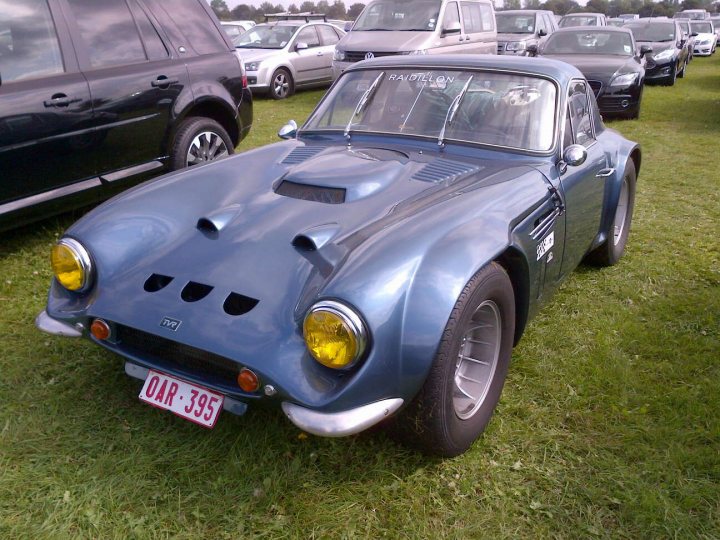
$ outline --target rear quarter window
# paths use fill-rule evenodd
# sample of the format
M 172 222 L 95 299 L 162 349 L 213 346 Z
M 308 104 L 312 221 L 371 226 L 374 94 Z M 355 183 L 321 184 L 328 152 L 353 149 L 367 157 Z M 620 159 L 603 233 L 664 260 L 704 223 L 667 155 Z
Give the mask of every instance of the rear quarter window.
M 227 51 L 228 47 L 222 35 L 215 25 L 210 15 L 200 3 L 205 0 L 174 0 L 170 2 L 155 2 L 177 26 L 188 41 L 188 45 L 200 55 Z

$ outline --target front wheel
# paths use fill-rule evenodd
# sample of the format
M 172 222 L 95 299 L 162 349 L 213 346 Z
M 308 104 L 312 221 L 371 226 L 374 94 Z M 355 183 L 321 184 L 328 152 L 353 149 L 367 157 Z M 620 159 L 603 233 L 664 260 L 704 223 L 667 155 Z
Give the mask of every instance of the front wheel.
M 668 75 L 665 81 L 665 85 L 668 86 L 672 86 L 676 83 L 677 73 L 676 66 L 673 66 L 671 71 L 672 71 L 670 75 Z
M 393 423 L 392 432 L 411 445 L 419 447 L 426 454 L 448 457 L 456 456 L 466 451 L 485 429 L 500 397 L 511 357 L 515 323 L 515 305 L 512 285 L 506 271 L 496 263 L 491 263 L 482 269 L 469 281 L 457 301 L 447 323 L 429 373 L 419 393 Z
M 222 126 L 212 119 L 201 117 L 192 117 L 183 121 L 178 127 L 174 136 L 170 154 L 170 170 L 176 170 L 217 160 L 234 153 L 234 147 L 228 134 Z
M 273 99 L 278 100 L 285 99 L 293 93 L 294 86 L 291 74 L 285 68 L 279 68 L 273 73 L 270 88 L 270 95 Z
M 616 264 L 624 253 L 630 229 L 634 207 L 636 187 L 636 172 L 633 160 L 629 160 L 626 165 L 617 205 L 616 206 L 613 218 L 606 233 L 606 241 L 586 256 L 587 262 L 599 266 L 610 266 Z
M 686 72 L 687 66 L 687 60 L 686 60 L 683 65 L 683 66 L 682 70 L 678 73 L 678 78 L 684 78 Z

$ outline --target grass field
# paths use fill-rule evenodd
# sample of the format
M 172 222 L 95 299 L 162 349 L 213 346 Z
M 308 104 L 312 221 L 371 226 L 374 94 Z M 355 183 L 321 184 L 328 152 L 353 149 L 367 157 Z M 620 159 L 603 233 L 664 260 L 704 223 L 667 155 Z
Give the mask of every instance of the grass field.
M 446 538 L 720 538 L 720 151 L 720 54 L 708 59 L 696 58 L 676 87 L 647 87 L 641 120 L 610 125 L 643 145 L 644 159 L 639 179 L 635 217 L 627 254 L 618 266 L 603 270 L 580 268 L 530 325 L 514 355 L 503 397 L 489 429 L 467 454 L 452 460 L 429 459 L 390 442 L 381 432 L 334 440 L 303 436 L 278 410 L 256 409 L 239 418 L 225 413 L 211 432 L 138 402 L 139 383 L 123 375 L 123 360 L 86 342 L 45 336 L 35 329 L 32 319 L 43 308 L 49 279 L 48 248 L 74 218 L 67 215 L 5 234 L 1 244 L 0 314 L 0 538 Z M 302 122 L 323 92 L 303 92 L 282 103 L 256 99 L 256 125 L 241 149 L 276 141 L 275 132 L 290 117 Z

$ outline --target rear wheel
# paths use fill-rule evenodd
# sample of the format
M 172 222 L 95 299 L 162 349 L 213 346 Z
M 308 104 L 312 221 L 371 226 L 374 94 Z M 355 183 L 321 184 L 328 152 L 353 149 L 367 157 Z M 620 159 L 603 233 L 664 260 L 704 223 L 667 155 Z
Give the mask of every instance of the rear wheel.
M 623 255 L 629 234 L 633 214 L 636 186 L 636 172 L 633 160 L 629 160 L 626 165 L 618 201 L 613 218 L 606 233 L 606 238 L 605 242 L 589 253 L 585 258 L 588 263 L 598 266 L 610 266 L 616 264 Z
M 214 120 L 202 117 L 191 117 L 183 121 L 179 126 L 174 136 L 170 154 L 170 169 L 176 170 L 191 166 L 203 164 L 220 159 L 234 153 L 234 147 L 229 136 L 223 127 Z
M 500 396 L 510 361 L 515 323 L 514 292 L 508 275 L 500 265 L 493 262 L 479 271 L 466 286 L 457 301 L 448 321 L 429 373 L 420 392 L 391 425 L 391 432 L 409 444 L 418 447 L 426 454 L 453 457 L 465 452 L 487 426 Z

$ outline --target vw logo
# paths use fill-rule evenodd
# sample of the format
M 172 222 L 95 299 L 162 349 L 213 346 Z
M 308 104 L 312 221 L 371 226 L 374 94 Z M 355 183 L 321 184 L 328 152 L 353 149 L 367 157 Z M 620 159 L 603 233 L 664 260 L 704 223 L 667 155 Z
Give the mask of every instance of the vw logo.
M 367 52 L 364 58 L 366 59 L 364 60 L 369 60 L 374 58 L 374 54 L 371 52 Z

